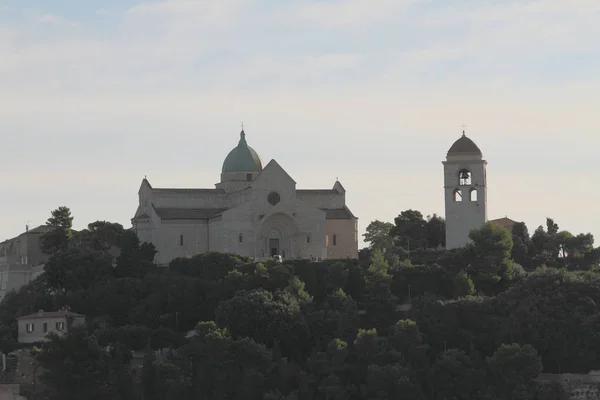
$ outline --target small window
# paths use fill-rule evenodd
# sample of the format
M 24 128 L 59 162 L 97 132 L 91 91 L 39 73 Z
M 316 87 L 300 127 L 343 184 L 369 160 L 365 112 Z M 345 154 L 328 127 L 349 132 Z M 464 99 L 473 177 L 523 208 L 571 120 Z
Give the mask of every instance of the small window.
M 333 236 L 333 245 L 336 246 L 337 244 L 337 236 L 335 233 Z
M 311 242 L 310 235 L 308 235 L 306 239 L 307 239 L 307 243 L 310 243 Z
M 28 333 L 32 333 L 34 330 L 34 324 L 26 324 L 26 330 Z
M 180 246 L 183 246 L 184 244 L 184 240 L 183 235 L 180 235 L 179 242 L 180 242 Z
M 48 330 L 48 328 L 47 323 L 43 323 L 43 332 L 47 332 Z
M 56 330 L 61 331 L 63 331 L 65 326 L 64 322 L 56 322 Z
M 250 182 L 252 181 L 252 174 L 248 173 L 250 174 L 247 174 L 246 179 L 249 183 Z
M 477 189 L 471 189 L 469 193 L 470 195 L 470 201 L 475 202 L 478 200 L 478 196 Z
M 239 243 L 242 243 L 243 241 L 243 236 L 240 232 L 238 239 L 239 239 Z
M 462 190 L 458 189 L 455 189 L 453 193 L 453 197 L 455 202 L 461 202 L 462 200 Z

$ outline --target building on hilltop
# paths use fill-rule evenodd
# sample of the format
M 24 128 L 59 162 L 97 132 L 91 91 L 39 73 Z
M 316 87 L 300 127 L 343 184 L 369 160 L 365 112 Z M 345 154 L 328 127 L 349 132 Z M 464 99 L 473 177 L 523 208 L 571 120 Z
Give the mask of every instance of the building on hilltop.
M 508 232 L 512 233 L 513 228 L 518 222 L 511 219 L 507 217 L 502 217 L 504 218 L 493 219 L 495 220 L 490 220 L 489 222 L 502 227 L 506 229 Z
M 517 221 L 505 217 L 487 221 L 487 162 L 483 158 L 482 153 L 478 146 L 467 136 L 463 129 L 463 134 L 451 147 L 444 162 L 444 180 L 446 231 L 446 249 L 453 249 L 465 246 L 469 241 L 469 234 L 472 229 L 479 229 L 487 222 L 500 226 L 511 232 Z
M 30 230 L 26 226 L 26 231 L 18 236 L 4 241 L 0 243 L 0 301 L 12 290 L 18 290 L 43 272 L 43 265 L 49 257 L 41 248 L 41 236 L 50 230 L 50 227 L 43 225 Z
M 462 248 L 469 240 L 469 234 L 471 230 L 480 228 L 487 220 L 487 183 L 486 170 L 487 162 L 483 159 L 481 149 L 463 132 L 462 137 L 455 141 L 447 153 L 446 161 L 443 162 L 444 170 L 445 211 L 446 225 L 446 249 Z
M 214 188 L 186 189 L 154 188 L 145 177 L 138 192 L 139 205 L 132 221 L 133 228 L 142 242 L 152 242 L 158 251 L 155 261 L 160 264 L 166 264 L 178 257 L 191 256 L 208 251 L 217 251 L 255 257 L 260 259 L 278 255 L 288 258 L 358 258 L 358 220 L 346 205 L 345 197 L 346 191 L 340 182 L 336 181 L 331 189 L 296 189 L 296 183 L 276 161 L 272 159 L 265 167 L 257 152 L 248 145 L 245 132 L 241 130 L 239 144 L 227 155 L 222 166 L 220 182 Z
M 49 333 L 53 332 L 59 335 L 63 335 L 67 333 L 70 327 L 85 324 L 86 316 L 72 312 L 67 308 L 53 312 L 47 312 L 40 310 L 36 313 L 22 316 L 17 318 L 18 326 L 18 342 L 24 344 L 30 344 L 48 341 L 47 336 Z

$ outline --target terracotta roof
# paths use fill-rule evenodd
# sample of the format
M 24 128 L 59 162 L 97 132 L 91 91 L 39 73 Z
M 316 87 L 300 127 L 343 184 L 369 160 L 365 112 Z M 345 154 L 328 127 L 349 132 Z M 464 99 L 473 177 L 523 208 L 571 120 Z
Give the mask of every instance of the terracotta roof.
M 455 141 L 449 150 L 447 154 L 448 156 L 452 155 L 467 154 L 473 154 L 482 155 L 481 151 L 475 143 L 463 133 L 462 137 Z
M 202 220 L 211 218 L 220 214 L 227 209 L 221 208 L 207 208 L 197 209 L 175 208 L 154 208 L 160 218 L 164 220 L 190 220 L 188 219 Z
M 502 218 L 491 220 L 489 220 L 489 222 L 499 226 L 501 226 L 508 230 L 510 232 L 511 232 L 514 225 L 519 222 L 509 219 L 508 217 L 504 217 Z
M 336 209 L 321 209 L 326 212 L 326 219 L 351 219 L 356 218 L 352 213 L 347 207 L 342 207 L 344 208 Z
M 68 317 L 85 317 L 84 315 L 76 313 L 69 311 L 58 311 L 54 312 L 41 312 L 25 315 L 17 318 L 18 320 L 25 319 L 49 318 Z

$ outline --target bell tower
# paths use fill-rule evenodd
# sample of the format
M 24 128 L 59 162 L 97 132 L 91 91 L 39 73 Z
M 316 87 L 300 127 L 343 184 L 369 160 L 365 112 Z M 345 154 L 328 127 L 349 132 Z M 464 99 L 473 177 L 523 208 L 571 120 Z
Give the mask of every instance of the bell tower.
M 446 160 L 442 163 L 444 167 L 444 187 L 446 231 L 446 249 L 453 249 L 465 246 L 469 241 L 469 234 L 472 229 L 479 229 L 487 220 L 487 185 L 486 170 L 487 162 L 483 159 L 481 151 L 475 143 L 465 135 L 464 129 L 462 136 L 452 145 L 447 154 Z

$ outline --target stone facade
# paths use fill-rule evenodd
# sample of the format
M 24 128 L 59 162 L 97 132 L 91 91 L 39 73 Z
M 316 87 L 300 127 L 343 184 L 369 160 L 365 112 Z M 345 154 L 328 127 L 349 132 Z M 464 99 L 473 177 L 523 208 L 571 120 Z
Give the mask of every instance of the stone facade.
M 39 227 L 29 230 L 14 238 L 6 240 L 0 243 L 0 301 L 12 290 L 18 290 L 35 278 L 43 271 L 43 265 L 49 256 L 43 253 L 40 246 L 40 241 L 41 235 L 48 231 L 50 228 L 46 226 L 39 226 Z
M 469 242 L 469 235 L 471 230 L 480 228 L 487 220 L 487 182 L 486 171 L 487 161 L 483 160 L 481 152 L 472 140 L 467 137 L 463 131 L 463 136 L 456 141 L 448 152 L 446 159 L 443 163 L 444 167 L 445 214 L 446 224 L 446 249 L 453 249 L 462 247 Z
M 296 188 L 296 183 L 276 161 L 272 159 L 263 169 L 262 162 L 254 150 L 247 146 L 243 130 L 239 144 L 226 159 L 221 174 L 221 180 L 214 189 L 175 189 L 153 188 L 147 179 L 143 179 L 138 193 L 139 205 L 132 222 L 133 228 L 142 242 L 152 242 L 158 251 L 155 261 L 160 264 L 166 264 L 175 258 L 195 255 L 207 251 L 216 251 L 239 254 L 262 259 L 277 255 L 287 258 L 358 258 L 358 230 L 357 219 L 346 206 L 344 187 L 337 180 L 331 189 L 302 190 Z
M 17 318 L 18 326 L 18 343 L 29 344 L 47 341 L 46 336 L 52 332 L 62 335 L 66 334 L 71 326 L 75 326 L 85 324 L 85 316 L 65 310 L 54 312 L 45 312 L 41 310 L 36 313 L 27 315 Z

